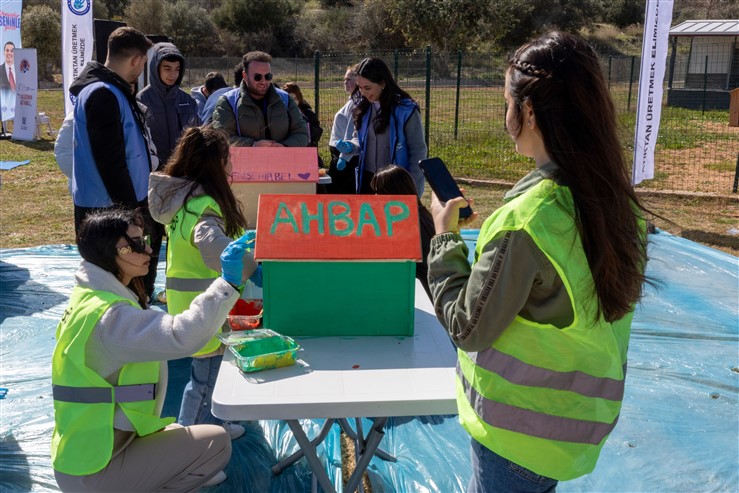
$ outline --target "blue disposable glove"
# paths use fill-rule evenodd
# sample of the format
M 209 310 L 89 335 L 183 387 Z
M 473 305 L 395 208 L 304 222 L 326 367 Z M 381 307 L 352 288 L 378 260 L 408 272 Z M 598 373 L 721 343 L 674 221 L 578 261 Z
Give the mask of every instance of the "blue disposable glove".
M 262 270 L 262 266 L 258 265 L 256 270 L 254 272 L 249 279 L 252 283 L 254 283 L 257 287 L 261 288 L 263 284 Z
M 351 142 L 342 139 L 342 140 L 337 141 L 335 146 L 337 150 L 341 153 L 350 153 L 352 152 L 354 148 L 354 144 Z
M 222 276 L 226 281 L 235 286 L 239 286 L 242 284 L 243 262 L 244 253 L 249 249 L 250 243 L 254 243 L 254 232 L 249 232 L 238 239 L 228 244 L 220 256 L 222 269 Z
M 344 170 L 346 166 L 347 163 L 346 162 L 343 158 L 339 158 L 336 164 L 336 169 L 340 171 Z

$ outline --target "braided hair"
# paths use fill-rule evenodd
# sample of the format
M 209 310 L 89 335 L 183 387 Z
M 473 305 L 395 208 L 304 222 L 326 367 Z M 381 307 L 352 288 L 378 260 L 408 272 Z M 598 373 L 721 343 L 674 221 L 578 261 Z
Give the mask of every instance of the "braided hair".
M 525 102 L 530 104 L 547 153 L 559 167 L 557 180 L 569 188 L 575 204 L 576 222 L 594 282 L 599 314 L 609 321 L 615 321 L 629 313 L 640 298 L 645 277 L 643 271 L 646 261 L 646 241 L 640 217 L 645 209 L 641 206 L 630 183 L 630 177 L 617 134 L 615 109 L 604 81 L 596 52 L 580 38 L 563 32 L 552 31 L 520 47 L 510 59 L 506 77 L 508 93 L 517 110 L 518 129 L 511 130 L 514 135 L 521 132 L 523 118 L 522 107 Z

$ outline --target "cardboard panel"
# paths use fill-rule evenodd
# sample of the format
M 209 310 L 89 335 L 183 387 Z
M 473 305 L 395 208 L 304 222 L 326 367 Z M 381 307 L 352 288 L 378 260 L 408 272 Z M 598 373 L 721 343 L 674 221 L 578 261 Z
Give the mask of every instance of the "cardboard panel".
M 259 200 L 255 257 L 259 260 L 420 260 L 421 252 L 417 197 L 405 195 L 269 195 L 261 194 Z
M 256 228 L 257 222 L 257 213 L 259 198 L 261 194 L 316 194 L 316 184 L 312 182 L 272 182 L 268 183 L 262 182 L 242 182 L 230 184 L 235 197 L 242 203 L 242 211 L 248 223 L 250 229 Z
M 288 262 L 270 261 L 263 264 L 264 326 L 285 335 L 304 336 L 412 336 L 414 332 L 415 262 Z
M 230 154 L 233 167 L 233 183 L 252 182 L 284 182 L 317 183 L 319 178 L 318 167 L 317 148 L 311 147 L 230 147 Z

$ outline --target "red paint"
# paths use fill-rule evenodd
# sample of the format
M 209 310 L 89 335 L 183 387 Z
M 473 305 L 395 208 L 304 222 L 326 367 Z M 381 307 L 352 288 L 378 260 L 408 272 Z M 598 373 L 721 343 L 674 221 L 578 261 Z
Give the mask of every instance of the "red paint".
M 354 369 L 356 369 L 361 368 L 359 367 L 361 366 L 356 364 L 351 367 Z

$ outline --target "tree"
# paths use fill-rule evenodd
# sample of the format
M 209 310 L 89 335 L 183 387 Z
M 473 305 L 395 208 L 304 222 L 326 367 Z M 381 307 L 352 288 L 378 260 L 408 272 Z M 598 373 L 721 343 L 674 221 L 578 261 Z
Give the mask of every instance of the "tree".
M 104 4 L 109 16 L 113 20 L 120 20 L 124 18 L 126 14 L 126 11 L 129 6 L 129 0 L 93 0 L 93 8 L 94 10 L 97 4 Z
M 213 56 L 217 50 L 218 33 L 207 12 L 203 7 L 193 6 L 189 0 L 179 0 L 174 4 L 166 5 L 164 18 L 161 32 L 172 38 L 173 42 L 185 56 Z
M 52 81 L 52 69 L 54 65 L 60 66 L 61 26 L 60 13 L 54 11 L 46 5 L 31 6 L 23 12 L 22 43 L 24 47 L 37 49 L 37 58 L 40 69 L 38 78 Z
M 299 5 L 295 0 L 262 0 L 258 1 L 246 0 L 224 0 L 220 8 L 216 9 L 213 14 L 213 21 L 216 26 L 238 34 L 247 34 L 264 30 L 278 29 L 290 21 L 300 10 Z
M 396 0 L 387 3 L 389 16 L 394 25 L 393 27 L 403 35 L 409 45 L 420 48 L 429 45 L 437 50 L 445 52 L 467 46 L 478 33 L 479 22 L 485 11 L 485 3 L 478 0 Z
M 128 25 L 146 34 L 159 34 L 163 33 L 165 6 L 161 0 L 132 0 L 129 6 L 126 8 L 124 20 Z
M 645 7 L 645 2 L 642 0 L 614 0 L 604 5 L 604 16 L 605 20 L 621 28 L 635 24 L 639 24 L 644 21 Z

